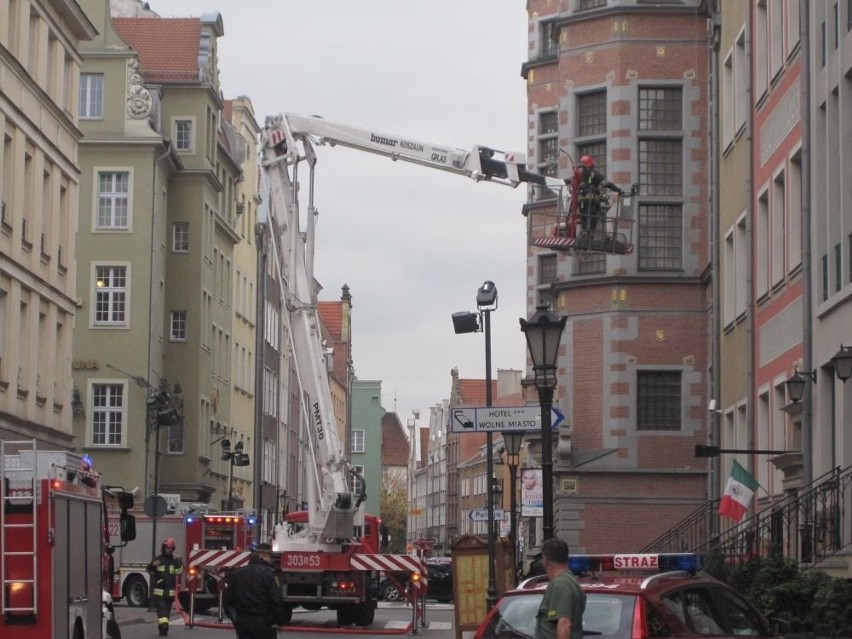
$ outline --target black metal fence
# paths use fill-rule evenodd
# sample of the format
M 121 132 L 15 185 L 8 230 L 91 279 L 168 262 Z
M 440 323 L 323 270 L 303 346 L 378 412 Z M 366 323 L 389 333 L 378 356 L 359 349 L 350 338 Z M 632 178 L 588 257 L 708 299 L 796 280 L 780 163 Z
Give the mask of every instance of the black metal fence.
M 768 556 L 772 552 L 782 552 L 784 556 L 805 565 L 816 564 L 852 544 L 852 465 L 844 469 L 835 469 L 815 480 L 810 487 L 789 494 L 769 505 L 755 515 L 713 536 L 712 532 L 718 521 L 718 500 L 706 504 L 642 550 L 642 552 L 714 552 L 723 554 L 729 562 L 746 561 L 752 558 Z

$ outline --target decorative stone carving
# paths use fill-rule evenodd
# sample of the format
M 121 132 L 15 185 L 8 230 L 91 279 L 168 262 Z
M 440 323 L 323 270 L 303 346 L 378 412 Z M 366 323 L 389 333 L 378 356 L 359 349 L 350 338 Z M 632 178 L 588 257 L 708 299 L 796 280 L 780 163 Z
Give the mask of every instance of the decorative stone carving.
M 141 120 L 147 118 L 151 111 L 153 104 L 153 99 L 149 90 L 143 84 L 143 79 L 139 71 L 139 61 L 135 58 L 130 58 L 127 63 L 127 107 L 126 112 L 129 119 Z

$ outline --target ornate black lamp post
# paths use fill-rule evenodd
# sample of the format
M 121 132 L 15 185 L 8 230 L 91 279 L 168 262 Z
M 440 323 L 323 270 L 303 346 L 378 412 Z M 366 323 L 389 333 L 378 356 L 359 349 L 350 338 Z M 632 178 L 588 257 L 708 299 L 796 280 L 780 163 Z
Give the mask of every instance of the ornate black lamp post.
M 554 537 L 553 513 L 553 477 L 551 413 L 554 390 L 557 384 L 556 373 L 556 362 L 561 339 L 568 317 L 555 317 L 546 305 L 539 305 L 530 320 L 520 319 L 521 329 L 525 335 L 533 366 L 536 387 L 539 398 L 541 413 L 541 427 L 542 449 L 541 458 L 543 485 L 543 541 Z
M 524 436 L 524 431 L 504 431 L 502 435 L 505 447 L 506 464 L 509 468 L 510 474 L 510 534 L 513 548 L 512 555 L 514 574 L 517 578 L 518 570 L 518 542 L 517 519 L 517 470 L 519 463 L 519 455 Z

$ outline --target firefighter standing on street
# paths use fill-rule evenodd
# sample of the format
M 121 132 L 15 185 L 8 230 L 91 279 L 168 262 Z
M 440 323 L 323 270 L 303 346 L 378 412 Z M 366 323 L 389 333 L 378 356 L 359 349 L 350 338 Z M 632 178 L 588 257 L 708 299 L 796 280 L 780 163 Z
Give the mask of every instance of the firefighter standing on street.
M 181 559 L 174 556 L 176 545 L 175 539 L 167 538 L 161 543 L 161 554 L 157 555 L 147 567 L 147 571 L 152 574 L 152 592 L 157 614 L 159 635 L 164 636 L 168 635 L 171 609 L 176 593 L 177 576 L 183 572 L 183 563 Z
M 581 225 L 583 229 L 594 231 L 596 227 L 601 214 L 601 200 L 603 196 L 601 189 L 605 187 L 621 195 L 625 194 L 623 190 L 607 179 L 605 175 L 595 168 L 595 161 L 593 157 L 585 155 L 580 158 L 580 165 L 579 204 Z
M 275 625 L 282 625 L 283 621 L 280 616 L 284 611 L 284 603 L 281 589 L 277 580 L 271 554 L 271 545 L 262 543 L 257 545 L 247 565 L 231 572 L 227 578 L 224 599 L 225 608 L 234 623 L 238 639 L 274 639 L 276 635 Z

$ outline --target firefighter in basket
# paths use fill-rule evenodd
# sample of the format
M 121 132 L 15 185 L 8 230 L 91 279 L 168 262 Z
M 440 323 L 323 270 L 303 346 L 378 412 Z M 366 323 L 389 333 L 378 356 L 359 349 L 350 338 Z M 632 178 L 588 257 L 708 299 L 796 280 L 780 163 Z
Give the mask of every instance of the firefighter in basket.
M 578 194 L 579 211 L 581 226 L 584 230 L 595 231 L 602 216 L 602 202 L 608 198 L 603 191 L 604 187 L 623 196 L 625 191 L 607 179 L 605 175 L 595 168 L 595 159 L 587 154 L 580 158 Z
M 158 629 L 160 637 L 168 635 L 171 610 L 176 593 L 177 579 L 184 569 L 182 560 L 174 556 L 176 545 L 175 539 L 168 537 L 161 543 L 161 554 L 157 555 L 147 567 L 147 571 L 152 575 L 152 593 L 158 619 Z

